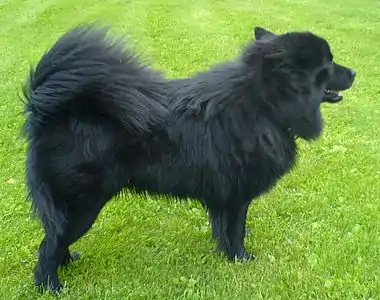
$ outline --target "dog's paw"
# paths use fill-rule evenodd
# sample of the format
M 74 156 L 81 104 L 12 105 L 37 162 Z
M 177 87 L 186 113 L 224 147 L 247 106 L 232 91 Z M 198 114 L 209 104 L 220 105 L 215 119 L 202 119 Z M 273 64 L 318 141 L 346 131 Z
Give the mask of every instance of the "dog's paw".
M 60 264 L 61 267 L 67 267 L 70 263 L 75 261 L 79 259 L 80 258 L 80 254 L 77 252 L 70 252 L 72 253 L 68 253 L 62 260 Z
M 79 253 L 74 251 L 74 252 L 71 253 L 71 261 L 75 261 L 79 259 L 80 258 L 80 254 Z
M 46 292 L 46 291 L 54 293 L 60 293 L 63 289 L 63 285 L 58 281 L 51 282 L 35 280 L 35 285 L 39 292 L 42 293 Z
M 237 262 L 247 262 L 256 259 L 256 255 L 250 253 L 245 250 L 241 250 L 239 251 L 232 254 L 233 253 L 231 253 L 227 255 L 230 261 Z
M 235 257 L 235 261 L 245 262 L 250 261 L 256 259 L 256 255 L 253 254 L 246 251 L 242 251 L 242 253 L 237 254 Z

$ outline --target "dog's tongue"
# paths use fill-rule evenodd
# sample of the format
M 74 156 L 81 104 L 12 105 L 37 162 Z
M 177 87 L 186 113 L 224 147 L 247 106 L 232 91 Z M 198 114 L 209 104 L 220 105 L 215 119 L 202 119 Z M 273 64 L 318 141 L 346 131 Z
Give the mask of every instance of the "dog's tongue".
M 343 98 L 338 91 L 330 90 L 325 90 L 324 96 L 322 102 L 336 103 L 337 102 L 341 101 Z

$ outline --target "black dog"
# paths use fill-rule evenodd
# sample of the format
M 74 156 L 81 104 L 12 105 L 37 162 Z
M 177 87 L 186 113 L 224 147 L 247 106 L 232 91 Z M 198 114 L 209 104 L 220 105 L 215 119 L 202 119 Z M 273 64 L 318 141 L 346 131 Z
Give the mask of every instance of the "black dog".
M 356 75 L 352 70 L 335 64 L 327 41 L 313 34 L 306 32 L 294 32 L 276 36 L 259 27 L 255 30 L 257 41 L 251 41 L 236 60 L 218 65 L 210 70 L 186 79 L 170 80 L 141 62 L 125 49 L 121 40 L 112 40 L 107 37 L 107 29 L 90 25 L 77 27 L 61 37 L 51 50 L 45 53 L 24 88 L 25 108 L 28 115 L 24 127 L 29 143 L 27 161 L 27 183 L 34 210 L 38 213 L 46 232 L 39 251 L 39 260 L 35 269 L 35 284 L 55 291 L 61 288 L 57 273 L 58 268 L 78 256 L 69 253 L 69 246 L 89 230 L 106 202 L 126 187 L 136 191 L 170 195 L 182 198 L 188 197 L 198 199 L 209 212 L 213 236 L 229 259 L 247 260 L 253 257 L 244 248 L 245 225 L 247 210 L 252 199 L 270 190 L 282 176 L 291 169 L 296 159 L 297 148 L 295 139 L 299 137 L 308 140 L 316 139 L 322 131 L 321 102 L 336 102 L 342 99 L 338 91 L 350 88 Z

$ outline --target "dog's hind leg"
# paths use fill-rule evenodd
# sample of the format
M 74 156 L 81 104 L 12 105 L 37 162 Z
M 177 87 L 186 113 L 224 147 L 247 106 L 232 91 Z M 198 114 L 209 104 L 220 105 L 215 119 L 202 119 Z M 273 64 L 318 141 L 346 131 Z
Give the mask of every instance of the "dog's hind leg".
M 245 203 L 240 206 L 230 207 L 222 209 L 210 209 L 209 214 L 211 221 L 211 225 L 213 238 L 217 240 L 218 244 L 218 250 L 221 250 L 226 253 L 227 257 L 231 260 L 237 259 L 240 260 L 249 260 L 255 257 L 253 255 L 248 253 L 245 248 L 244 243 L 245 231 L 246 231 L 245 227 L 248 207 L 249 203 Z
M 67 267 L 70 263 L 79 259 L 80 258 L 80 254 L 77 252 L 70 252 L 68 248 L 67 248 L 65 252 L 64 256 L 61 261 L 59 265 L 62 267 Z
M 52 291 L 57 292 L 62 288 L 62 284 L 59 281 L 58 275 L 57 273 L 58 267 L 63 258 L 65 254 L 66 248 L 60 245 L 58 235 L 52 228 L 45 228 L 45 236 L 40 246 L 39 251 L 39 258 L 36 266 L 34 272 L 34 277 L 35 285 L 40 288 L 47 288 Z
M 92 226 L 106 201 L 84 201 L 81 198 L 81 201 L 71 201 L 74 205 L 68 206 L 65 215 L 66 221 L 62 231 L 58 234 L 48 230 L 41 245 L 39 253 L 39 260 L 35 269 L 35 285 L 41 287 L 46 287 L 53 291 L 59 291 L 62 287 L 62 286 L 58 278 L 57 271 L 59 266 L 66 266 L 69 262 L 78 258 L 80 256 L 76 252 L 70 253 L 69 246 L 76 241 L 88 231 Z M 79 204 L 80 202 L 80 207 L 76 206 Z
M 63 259 L 67 250 L 64 246 L 60 244 L 59 238 L 59 234 L 65 226 L 66 222 L 62 207 L 55 206 L 56 202 L 51 195 L 48 185 L 42 183 L 37 184 L 36 176 L 32 176 L 28 172 L 28 182 L 31 194 L 33 197 L 33 204 L 38 213 L 44 226 L 45 235 L 40 245 L 38 261 L 34 269 L 34 281 L 36 286 L 43 289 L 47 288 L 53 291 L 59 291 L 62 286 L 59 280 L 57 272 L 58 267 Z
M 62 233 L 59 238 L 62 244 L 66 246 L 66 256 L 64 257 L 70 261 L 77 259 L 79 256 L 79 254 L 75 252 L 69 253 L 68 247 L 88 232 L 97 218 L 101 210 L 107 201 L 108 200 L 96 201 L 96 200 L 91 203 L 87 202 L 87 205 L 84 206 L 82 201 L 80 209 L 77 207 L 72 207 L 68 216 L 68 220 L 67 225 Z M 63 265 L 68 260 L 62 260 Z

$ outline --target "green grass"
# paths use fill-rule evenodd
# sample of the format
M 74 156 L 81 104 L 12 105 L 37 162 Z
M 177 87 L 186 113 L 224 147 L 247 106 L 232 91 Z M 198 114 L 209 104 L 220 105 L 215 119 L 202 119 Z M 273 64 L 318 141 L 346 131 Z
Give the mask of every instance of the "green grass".
M 43 234 L 37 221 L 30 218 L 29 205 L 24 199 L 25 193 L 24 178 L 25 142 L 18 138 L 22 121 L 22 106 L 17 97 L 20 85 L 26 77 L 30 63 L 36 63 L 44 51 L 65 31 L 76 24 L 97 19 L 112 25 L 115 33 L 128 33 L 138 49 L 171 77 L 184 76 L 206 68 L 216 62 L 234 57 L 242 45 L 251 38 L 253 25 L 265 26 L 277 32 L 291 30 L 308 29 L 329 39 L 336 60 L 357 70 L 358 76 L 354 88 L 346 93 L 344 103 L 324 106 L 325 131 L 320 140 L 311 144 L 301 142 L 300 158 L 294 171 L 286 176 L 273 191 L 253 203 L 249 211 L 248 224 L 254 230 L 246 239 L 247 248 L 258 255 L 258 260 L 244 264 L 230 264 L 222 257 L 211 253 L 210 233 L 206 216 L 197 203 L 178 203 L 164 198 L 126 197 L 110 202 L 88 234 L 71 248 L 82 253 L 82 258 L 60 273 L 61 280 L 68 285 L 59 299 L 346 299 L 378 299 L 380 292 L 380 153 L 380 94 L 380 53 L 379 4 L 372 0 L 328 0 L 310 1 L 276 0 L 260 1 L 234 0 L 216 1 L 155 0 L 133 1 L 122 0 L 84 1 L 62 0 L 6 0 L 0 2 L 0 214 L 0 299 L 51 299 L 51 294 L 39 295 L 32 285 L 32 273 L 37 257 L 37 249 Z

